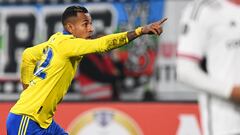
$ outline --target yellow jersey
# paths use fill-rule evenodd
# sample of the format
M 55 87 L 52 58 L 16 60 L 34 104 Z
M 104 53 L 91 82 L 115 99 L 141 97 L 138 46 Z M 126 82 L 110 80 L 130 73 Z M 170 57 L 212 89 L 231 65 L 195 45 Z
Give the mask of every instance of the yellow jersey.
M 72 35 L 67 35 L 59 32 L 51 36 L 49 40 L 43 43 L 30 48 L 25 49 L 22 56 L 21 73 L 21 81 L 26 84 L 29 84 L 28 88 L 24 90 L 21 94 L 19 99 L 15 105 L 11 108 L 10 112 L 16 114 L 20 114 L 29 116 L 32 120 L 36 121 L 42 128 L 47 128 L 51 124 L 53 115 L 55 114 L 57 104 L 60 103 L 66 93 L 77 70 L 78 65 L 84 55 L 92 53 L 99 53 L 108 51 L 119 47 L 128 43 L 127 32 L 123 32 L 121 33 L 108 35 L 100 38 L 94 39 L 86 39 L 76 38 Z

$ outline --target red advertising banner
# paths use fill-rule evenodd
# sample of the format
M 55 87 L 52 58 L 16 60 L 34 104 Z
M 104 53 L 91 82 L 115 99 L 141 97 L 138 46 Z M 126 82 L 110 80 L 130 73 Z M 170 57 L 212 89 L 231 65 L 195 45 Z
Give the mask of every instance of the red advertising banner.
M 67 102 L 59 105 L 55 117 L 55 121 L 61 125 L 64 129 L 68 131 L 70 135 L 84 135 L 88 134 L 95 135 L 100 135 L 104 134 L 113 135 L 184 135 L 188 134 L 201 135 L 201 129 L 200 125 L 199 112 L 197 104 L 191 103 L 193 104 L 187 103 L 186 104 L 180 103 L 144 103 L 134 102 L 135 103 L 124 102 L 106 103 L 102 102 L 98 103 L 84 102 L 86 103 Z M 0 135 L 6 135 L 6 118 L 9 110 L 13 104 L 11 103 L 0 103 Z

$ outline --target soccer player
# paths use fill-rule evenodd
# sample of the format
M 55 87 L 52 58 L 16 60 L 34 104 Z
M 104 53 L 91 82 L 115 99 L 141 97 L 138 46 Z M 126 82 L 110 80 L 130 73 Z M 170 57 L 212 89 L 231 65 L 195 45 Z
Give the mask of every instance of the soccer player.
M 204 135 L 240 135 L 240 59 L 240 4 L 240 0 L 216 0 L 212 1 L 204 0 L 197 0 L 190 4 L 185 10 L 182 17 L 181 23 L 183 27 L 181 34 L 179 37 L 178 52 L 177 71 L 178 79 L 183 82 L 196 88 L 201 93 L 199 97 L 200 108 L 203 125 Z M 206 72 L 199 66 L 204 57 L 206 60 Z
M 138 27 L 135 31 L 125 32 L 109 35 L 95 39 L 90 39 L 93 32 L 92 20 L 90 15 L 85 7 L 77 6 L 71 6 L 66 8 L 62 15 L 62 21 L 64 28 L 64 32 L 59 32 L 51 36 L 49 40 L 45 42 L 30 48 L 28 48 L 23 52 L 21 70 L 21 80 L 25 90 L 21 93 L 20 98 L 15 105 L 11 109 L 7 121 L 7 131 L 8 135 L 28 135 L 47 134 L 56 135 L 67 134 L 53 119 L 57 104 L 61 102 L 75 74 L 77 67 L 83 56 L 89 54 L 106 52 L 124 45 L 138 37 L 145 34 L 152 34 L 159 35 L 163 32 L 162 27 L 163 23 L 167 20 L 166 18 L 162 20 L 142 27 Z M 36 64 L 37 68 L 35 69 Z

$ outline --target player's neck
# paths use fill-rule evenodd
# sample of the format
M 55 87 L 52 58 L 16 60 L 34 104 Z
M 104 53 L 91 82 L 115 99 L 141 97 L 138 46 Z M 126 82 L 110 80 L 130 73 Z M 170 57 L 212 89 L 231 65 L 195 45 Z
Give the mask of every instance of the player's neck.
M 236 4 L 236 5 L 240 5 L 240 0 L 229 0 L 230 2 Z

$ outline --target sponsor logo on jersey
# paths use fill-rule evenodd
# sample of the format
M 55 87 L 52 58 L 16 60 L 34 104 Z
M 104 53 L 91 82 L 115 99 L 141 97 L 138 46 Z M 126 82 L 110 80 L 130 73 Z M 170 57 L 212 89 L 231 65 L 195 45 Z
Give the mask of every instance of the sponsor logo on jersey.
M 240 39 L 234 39 L 236 40 L 231 40 L 227 42 L 227 47 L 230 49 L 235 49 L 240 48 Z

